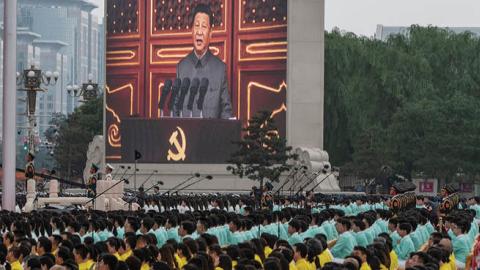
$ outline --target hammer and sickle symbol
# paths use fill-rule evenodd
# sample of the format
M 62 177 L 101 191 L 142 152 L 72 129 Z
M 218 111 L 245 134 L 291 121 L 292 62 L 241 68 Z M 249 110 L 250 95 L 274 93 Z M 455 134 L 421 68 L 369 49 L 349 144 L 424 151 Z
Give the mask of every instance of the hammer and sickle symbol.
M 186 153 L 186 141 L 185 134 L 182 128 L 178 127 L 177 128 L 171 135 L 169 140 L 169 144 L 173 146 L 175 151 L 171 151 L 173 150 L 169 148 L 167 158 L 168 161 L 172 160 L 174 161 L 185 160 L 186 156 L 185 151 Z M 180 139 L 179 141 L 178 135 L 180 135 Z

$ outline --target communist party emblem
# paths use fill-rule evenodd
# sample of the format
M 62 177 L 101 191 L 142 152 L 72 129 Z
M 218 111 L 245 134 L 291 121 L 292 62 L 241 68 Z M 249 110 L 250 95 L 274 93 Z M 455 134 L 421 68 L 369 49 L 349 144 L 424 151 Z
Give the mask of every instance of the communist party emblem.
M 167 159 L 168 161 L 173 160 L 171 161 L 176 161 L 185 160 L 186 156 L 186 138 L 183 129 L 177 126 L 177 130 L 173 131 L 169 139 L 169 142 L 173 149 L 172 148 L 168 150 Z

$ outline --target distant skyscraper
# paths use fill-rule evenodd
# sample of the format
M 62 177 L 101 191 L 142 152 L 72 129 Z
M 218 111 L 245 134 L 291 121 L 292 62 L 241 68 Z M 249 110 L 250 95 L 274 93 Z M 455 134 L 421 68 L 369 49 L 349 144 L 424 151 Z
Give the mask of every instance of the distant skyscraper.
M 38 94 L 37 101 L 37 132 L 42 137 L 53 114 L 58 113 L 69 114 L 79 104 L 77 98 L 70 97 L 65 89 L 68 84 L 75 84 L 80 85 L 88 80 L 88 74 L 92 74 L 95 82 L 104 83 L 104 55 L 103 26 L 99 27 L 98 17 L 91 12 L 98 6 L 88 0 L 18 0 L 17 21 L 18 28 L 17 47 L 17 71 L 21 72 L 32 64 L 39 63 L 42 70 L 58 71 L 60 75 L 57 85 L 48 87 L 48 92 Z M 26 96 L 25 92 L 18 91 L 17 95 L 19 99 L 17 103 L 17 124 L 20 132 L 26 125 L 26 102 L 22 101 Z M 3 21 L 3 0 L 0 4 L 0 20 Z M 2 73 L 0 72 L 0 93 L 2 82 Z M 3 43 L 0 39 L 1 46 L 0 51 L 3 51 Z M 3 61 L 0 61 L 0 71 L 3 67 Z M 0 54 L 0 60 L 3 60 L 3 54 Z M 22 143 L 20 137 L 18 142 Z
M 404 35 L 408 33 L 408 26 L 386 26 L 379 24 L 378 24 L 376 29 L 375 38 L 381 40 L 386 41 L 390 35 L 400 34 L 404 34 Z M 479 36 L 480 36 L 480 27 L 445 27 L 445 28 L 454 32 L 457 33 L 467 32 L 467 31 Z

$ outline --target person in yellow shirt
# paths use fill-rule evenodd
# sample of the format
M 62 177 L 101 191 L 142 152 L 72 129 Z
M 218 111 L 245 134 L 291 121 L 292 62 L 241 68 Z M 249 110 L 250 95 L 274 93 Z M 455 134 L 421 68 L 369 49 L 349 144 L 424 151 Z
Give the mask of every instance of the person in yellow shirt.
M 454 254 L 453 251 L 452 242 L 450 238 L 442 238 L 439 243 L 438 246 L 442 249 L 446 251 L 449 255 L 449 260 L 448 264 L 449 264 L 451 269 L 454 270 L 458 269 L 457 268 L 455 262 L 456 259 Z
M 308 249 L 306 245 L 302 243 L 295 243 L 293 247 L 294 251 L 293 260 L 294 258 L 296 268 L 299 270 L 315 270 L 315 269 L 312 264 L 309 263 L 306 259 L 308 251 Z
M 16 247 L 12 247 L 8 252 L 6 259 L 7 259 L 11 267 L 11 270 L 23 270 L 23 268 L 20 261 L 22 256 L 20 248 Z
M 118 251 L 120 247 L 120 244 L 121 240 L 117 238 L 113 237 L 109 237 L 106 242 L 108 253 L 115 256 L 118 259 L 116 260 L 121 260 L 121 257 L 119 252 Z
M 372 268 L 367 261 L 368 253 L 368 252 L 366 248 L 361 246 L 355 246 L 352 253 L 355 256 L 359 257 L 361 260 L 360 270 L 372 270 Z
M 390 267 L 387 269 L 392 270 L 397 270 L 399 266 L 398 257 L 398 256 L 393 248 L 392 238 L 390 237 L 388 233 L 380 233 L 378 238 L 375 239 L 375 242 L 376 241 L 383 238 L 385 240 L 384 242 L 382 241 L 383 244 L 385 244 L 389 252 L 390 262 Z
M 427 254 L 436 259 L 439 263 L 439 269 L 442 270 L 453 270 L 449 262 L 449 258 L 450 254 L 445 250 L 441 248 L 437 245 L 434 245 L 427 250 Z
M 176 256 L 177 264 L 180 270 L 184 265 L 186 265 L 188 261 L 191 257 L 191 255 L 190 251 L 186 245 L 182 243 L 181 243 L 177 245 L 177 251 Z
M 82 244 L 75 246 L 74 250 L 73 255 L 74 253 L 75 262 L 77 263 L 78 267 L 79 270 L 89 270 L 92 265 L 93 265 L 93 261 L 88 258 L 88 251 L 87 247 L 83 244 Z

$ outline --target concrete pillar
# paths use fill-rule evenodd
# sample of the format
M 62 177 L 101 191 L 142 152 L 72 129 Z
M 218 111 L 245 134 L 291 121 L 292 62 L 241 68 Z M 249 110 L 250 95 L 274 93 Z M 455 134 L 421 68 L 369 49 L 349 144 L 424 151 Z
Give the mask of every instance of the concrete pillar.
M 50 198 L 54 198 L 58 197 L 58 190 L 59 192 L 58 184 L 58 180 L 50 180 L 49 185 L 49 196 Z
M 287 79 L 288 88 L 287 93 L 287 139 L 290 146 L 297 147 L 323 149 L 324 79 L 324 0 L 288 0 L 288 46 Z
M 2 191 L 2 210 L 15 211 L 16 197 L 15 185 L 16 159 L 16 90 L 16 28 L 17 20 L 16 16 L 17 0 L 4 1 L 4 35 L 3 40 L 4 44 L 3 57 L 3 131 L 3 168 Z

